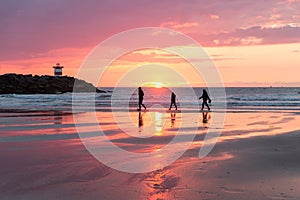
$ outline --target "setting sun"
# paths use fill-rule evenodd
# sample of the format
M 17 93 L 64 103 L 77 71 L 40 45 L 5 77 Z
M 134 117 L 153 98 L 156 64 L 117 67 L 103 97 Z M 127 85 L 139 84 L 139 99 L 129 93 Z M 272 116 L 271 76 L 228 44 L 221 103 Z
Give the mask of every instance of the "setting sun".
M 162 88 L 166 86 L 162 83 L 160 82 L 149 82 L 143 85 L 144 87 L 157 88 Z
M 163 86 L 163 84 L 158 82 L 154 84 L 155 88 L 162 88 Z

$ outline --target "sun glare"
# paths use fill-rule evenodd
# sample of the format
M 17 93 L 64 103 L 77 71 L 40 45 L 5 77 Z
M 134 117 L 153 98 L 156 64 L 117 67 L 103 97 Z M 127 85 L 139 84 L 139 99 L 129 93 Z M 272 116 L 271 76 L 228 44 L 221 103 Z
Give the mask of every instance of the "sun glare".
M 154 84 L 155 88 L 162 88 L 163 86 L 163 84 L 162 83 L 158 83 L 158 82 Z
M 158 89 L 166 87 L 167 86 L 160 82 L 147 82 L 149 83 L 145 83 L 143 86 L 145 87 L 156 88 Z

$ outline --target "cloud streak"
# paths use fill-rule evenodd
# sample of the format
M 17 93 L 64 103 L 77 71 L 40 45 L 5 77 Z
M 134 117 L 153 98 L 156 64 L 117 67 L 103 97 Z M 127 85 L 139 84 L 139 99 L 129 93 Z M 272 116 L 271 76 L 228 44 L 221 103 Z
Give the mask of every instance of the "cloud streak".
M 228 46 L 251 45 L 264 45 L 269 44 L 296 43 L 300 42 L 300 26 L 287 25 L 282 27 L 274 28 L 265 28 L 258 26 L 251 27 L 246 29 L 238 29 L 231 32 L 213 34 L 209 35 L 196 36 L 202 45 L 207 46 Z

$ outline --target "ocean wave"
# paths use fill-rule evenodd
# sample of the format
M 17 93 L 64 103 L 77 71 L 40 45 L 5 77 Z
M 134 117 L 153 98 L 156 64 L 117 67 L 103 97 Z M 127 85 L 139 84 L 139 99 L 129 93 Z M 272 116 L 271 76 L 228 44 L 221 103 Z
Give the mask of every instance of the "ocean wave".
M 72 106 L 73 104 L 79 107 L 84 108 L 93 106 L 97 108 L 114 106 L 119 108 L 123 107 L 132 108 L 137 107 L 138 98 L 136 92 L 131 95 L 128 103 L 127 93 L 133 90 L 127 90 L 125 87 L 119 94 L 112 99 L 112 93 L 97 93 L 93 95 L 82 93 L 76 95 L 76 100 L 72 99 L 72 93 L 58 94 L 33 94 L 29 95 L 11 94 L 0 95 L 0 109 L 17 109 L 40 110 L 45 110 L 49 109 L 54 110 L 72 110 Z M 279 108 L 284 110 L 292 108 L 295 109 L 300 109 L 300 95 L 294 91 L 299 89 L 291 88 L 280 88 L 276 89 L 272 88 L 268 89 L 254 88 L 226 88 L 227 98 L 218 96 L 212 99 L 212 107 L 216 109 L 220 108 L 225 103 L 229 109 L 240 109 L 245 107 L 255 109 L 273 109 L 274 107 Z M 170 90 L 162 90 L 156 96 L 153 89 L 148 90 L 146 87 L 145 92 L 144 102 L 149 108 L 155 105 L 159 105 L 167 108 L 170 104 Z M 187 108 L 198 109 L 202 101 L 198 101 L 198 97 L 186 95 L 177 98 L 179 99 L 177 103 L 179 107 L 183 106 Z M 202 88 L 196 88 L 195 91 L 196 95 L 201 96 Z M 182 95 L 186 90 L 182 87 Z M 285 92 L 283 96 L 283 91 Z

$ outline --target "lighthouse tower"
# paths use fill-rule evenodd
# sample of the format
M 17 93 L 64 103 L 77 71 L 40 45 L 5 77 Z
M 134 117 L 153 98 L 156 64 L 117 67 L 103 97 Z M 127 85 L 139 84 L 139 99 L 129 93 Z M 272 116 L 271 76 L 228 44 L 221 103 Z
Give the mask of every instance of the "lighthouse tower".
M 64 67 L 59 64 L 61 63 L 57 63 L 54 67 L 53 65 L 54 71 L 54 76 L 62 76 L 62 68 Z

